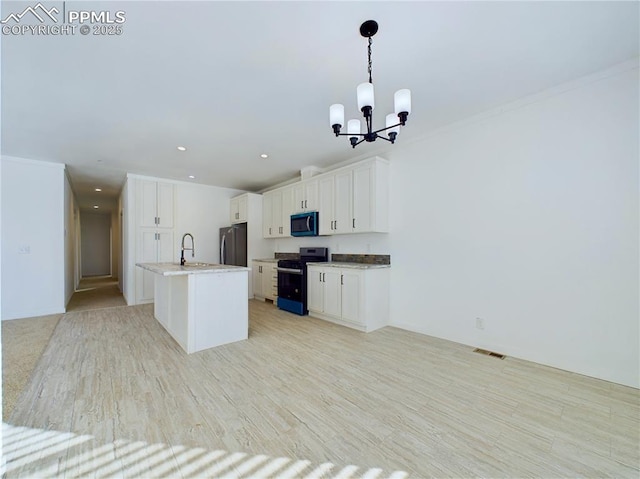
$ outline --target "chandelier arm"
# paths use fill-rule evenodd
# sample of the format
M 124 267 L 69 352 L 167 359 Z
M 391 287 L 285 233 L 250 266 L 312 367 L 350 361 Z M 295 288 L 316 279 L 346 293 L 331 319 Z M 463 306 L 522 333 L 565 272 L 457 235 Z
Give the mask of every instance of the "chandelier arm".
M 367 134 L 359 133 L 339 133 L 338 136 L 347 136 L 352 137 L 359 136 L 363 137 Z
M 394 128 L 398 126 L 402 126 L 402 123 L 396 123 L 398 124 L 393 125 L 383 128 L 380 129 L 373 132 L 371 132 L 376 134 L 378 133 L 389 129 Z
M 360 144 L 361 143 L 365 141 L 364 137 L 363 139 L 362 139 L 354 144 L 352 144 L 353 149 L 354 148 Z

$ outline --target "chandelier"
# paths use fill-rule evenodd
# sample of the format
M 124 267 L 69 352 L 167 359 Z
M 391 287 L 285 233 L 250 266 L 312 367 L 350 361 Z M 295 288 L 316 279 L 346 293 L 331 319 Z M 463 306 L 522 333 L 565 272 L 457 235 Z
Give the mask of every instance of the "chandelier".
M 394 95 L 394 113 L 386 115 L 386 127 L 373 131 L 372 126 L 374 105 L 374 87 L 372 81 L 372 67 L 371 52 L 372 38 L 378 30 L 378 23 L 373 20 L 367 20 L 360 27 L 360 33 L 363 37 L 368 38 L 368 71 L 369 77 L 368 81 L 357 86 L 357 99 L 358 107 L 363 114 L 366 126 L 366 133 L 362 133 L 360 119 L 350 119 L 347 124 L 347 133 L 340 132 L 344 124 L 344 106 L 340 104 L 334 104 L 330 106 L 330 124 L 336 136 L 348 136 L 353 148 L 364 141 L 372 142 L 379 138 L 394 143 L 399 132 L 400 126 L 404 126 L 408 116 L 411 112 L 411 93 L 409 89 L 398 90 Z M 380 135 L 381 132 L 386 132 L 387 136 Z

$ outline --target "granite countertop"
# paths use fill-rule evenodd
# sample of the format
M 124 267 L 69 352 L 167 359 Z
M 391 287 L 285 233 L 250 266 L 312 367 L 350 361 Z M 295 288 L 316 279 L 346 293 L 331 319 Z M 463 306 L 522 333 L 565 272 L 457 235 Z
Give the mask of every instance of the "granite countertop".
M 279 261 L 277 258 L 268 258 L 264 259 L 253 259 L 253 261 L 266 262 L 271 262 L 275 263 Z
M 334 267 L 338 268 L 365 269 L 378 269 L 389 268 L 392 266 L 389 264 L 372 264 L 349 262 L 314 262 L 312 263 L 308 263 L 308 266 L 313 266 Z
M 250 268 L 245 267 L 221 264 L 203 263 L 196 262 L 192 263 L 187 262 L 183 267 L 178 263 L 138 263 L 135 265 L 149 271 L 166 276 L 175 275 L 203 274 L 237 272 L 240 271 L 250 271 Z

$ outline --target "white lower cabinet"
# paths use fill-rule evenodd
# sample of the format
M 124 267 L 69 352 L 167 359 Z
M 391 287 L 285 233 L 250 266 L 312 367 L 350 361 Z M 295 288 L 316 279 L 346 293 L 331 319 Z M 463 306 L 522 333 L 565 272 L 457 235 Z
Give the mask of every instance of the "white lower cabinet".
M 277 297 L 277 263 L 273 262 L 259 261 L 252 261 L 252 271 L 253 291 L 255 299 L 267 299 L 275 301 Z
M 389 268 L 360 268 L 328 266 L 317 266 L 308 264 L 307 304 L 310 315 L 367 332 L 380 328 L 388 324 L 389 320 Z

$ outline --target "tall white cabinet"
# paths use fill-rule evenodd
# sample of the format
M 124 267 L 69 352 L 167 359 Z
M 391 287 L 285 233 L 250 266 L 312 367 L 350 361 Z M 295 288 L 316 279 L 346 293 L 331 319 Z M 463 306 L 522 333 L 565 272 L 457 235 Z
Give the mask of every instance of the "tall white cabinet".
M 175 185 L 171 183 L 142 179 L 134 179 L 135 215 L 134 227 L 135 235 L 135 254 L 134 263 L 142 262 L 146 263 L 169 262 L 174 261 L 174 219 Z M 154 298 L 154 273 L 140 268 L 135 269 L 135 304 L 152 302 Z

